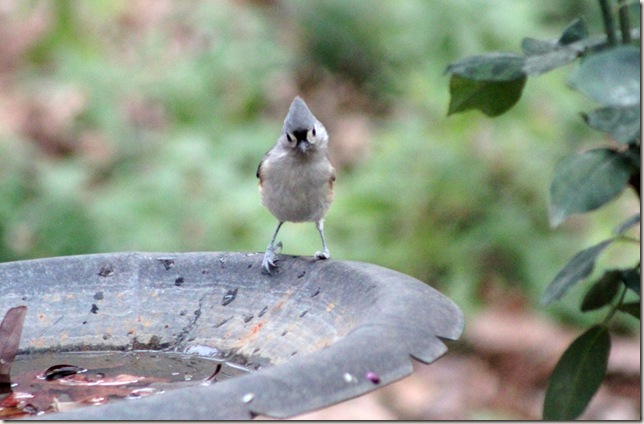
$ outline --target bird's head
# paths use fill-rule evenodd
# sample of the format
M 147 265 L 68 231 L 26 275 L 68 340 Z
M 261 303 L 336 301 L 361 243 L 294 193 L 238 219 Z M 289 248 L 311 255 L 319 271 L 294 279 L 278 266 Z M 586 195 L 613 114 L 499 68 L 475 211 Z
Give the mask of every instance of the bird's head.
M 291 103 L 287 116 L 284 121 L 283 130 L 280 139 L 281 144 L 286 147 L 292 149 L 296 149 L 299 153 L 304 154 L 310 153 L 327 147 L 328 139 L 328 135 L 326 129 L 315 117 L 311 112 L 305 102 L 297 95 Z

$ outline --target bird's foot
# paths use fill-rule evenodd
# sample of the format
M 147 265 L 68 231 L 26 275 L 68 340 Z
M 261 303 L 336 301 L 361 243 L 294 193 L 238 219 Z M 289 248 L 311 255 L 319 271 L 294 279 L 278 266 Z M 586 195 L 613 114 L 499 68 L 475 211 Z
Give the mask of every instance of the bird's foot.
M 269 246 L 266 251 L 262 263 L 262 273 L 272 275 L 277 268 L 276 261 L 277 263 L 277 255 L 276 251 L 280 251 L 282 247 L 282 243 L 280 242 L 275 246 Z
M 324 260 L 326 259 L 330 259 L 331 257 L 329 250 L 325 248 L 323 251 L 319 251 L 315 253 L 315 257 L 318 259 Z

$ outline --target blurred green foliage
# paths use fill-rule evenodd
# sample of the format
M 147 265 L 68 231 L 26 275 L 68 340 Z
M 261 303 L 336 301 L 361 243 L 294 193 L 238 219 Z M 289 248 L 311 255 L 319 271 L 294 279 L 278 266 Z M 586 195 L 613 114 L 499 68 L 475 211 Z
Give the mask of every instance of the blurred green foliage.
M 548 228 L 547 191 L 556 161 L 577 148 L 576 140 L 584 138 L 606 143 L 578 117 L 584 98 L 558 95 L 567 73 L 554 72 L 533 82 L 518 107 L 493 122 L 472 113 L 446 119 L 448 96 L 445 66 L 459 57 L 485 50 L 515 50 L 519 37 L 553 38 L 574 15 L 596 13 L 587 0 L 578 0 L 559 1 L 500 0 L 370 1 L 177 2 L 61 1 L 53 2 L 17 2 L 3 14 L 20 31 L 36 32 L 13 68 L 2 70 L 25 117 L 18 126 L 0 126 L 0 260 L 114 251 L 262 251 L 275 227 L 274 218 L 260 205 L 255 174 L 257 163 L 277 138 L 291 95 L 299 91 L 331 132 L 331 143 L 341 145 L 348 135 L 336 132 L 304 90 L 335 93 L 338 87 L 351 87 L 350 94 L 335 106 L 346 109 L 326 113 L 331 120 L 349 110 L 368 119 L 367 156 L 350 158 L 338 171 L 336 198 L 326 219 L 327 238 L 334 258 L 372 262 L 410 274 L 442 289 L 468 312 L 486 302 L 503 302 L 490 287 L 520 292 L 533 304 L 567 257 L 611 226 L 615 216 L 629 216 L 632 199 L 626 197 L 589 218 L 580 217 L 556 232 Z M 287 253 L 312 255 L 320 242 L 313 226 L 289 224 L 280 233 Z M 560 317 L 577 308 L 580 298 L 573 295 L 553 309 Z M 33 15 L 44 16 L 45 26 L 40 31 L 21 24 Z M 570 313 L 570 319 L 592 321 L 592 315 L 580 318 Z
M 640 69 L 640 33 L 631 30 L 630 19 L 640 16 L 641 8 L 636 2 L 600 0 L 596 3 L 601 11 L 605 33 L 600 36 L 590 36 L 584 18 L 578 17 L 567 26 L 557 40 L 522 39 L 521 46 L 525 55 L 500 52 L 493 52 L 466 57 L 448 66 L 446 72 L 451 74 L 449 114 L 476 109 L 491 117 L 499 116 L 512 108 L 520 98 L 528 76 L 534 77 L 579 60 L 568 81 L 570 87 L 600 104 L 601 108 L 588 114 L 582 113 L 583 119 L 591 128 L 611 134 L 614 139 L 613 146 L 591 149 L 563 158 L 556 167 L 550 188 L 549 219 L 551 226 L 556 227 L 571 216 L 592 212 L 611 202 L 627 189 L 641 199 Z M 578 418 L 585 410 L 605 378 L 612 344 L 609 326 L 618 311 L 625 312 L 640 321 L 641 270 L 641 243 L 638 237 L 624 234 L 641 221 L 639 209 L 637 214 L 616 225 L 610 238 L 580 251 L 558 272 L 541 297 L 541 303 L 546 306 L 560 299 L 574 286 L 584 281 L 591 284 L 580 306 L 582 312 L 602 309 L 607 310 L 605 317 L 574 340 L 558 361 L 549 379 L 543 406 L 543 417 L 547 420 L 570 420 Z M 613 242 L 632 246 L 629 256 L 634 261 L 626 268 L 607 269 L 599 279 L 587 280 L 594 272 L 596 260 Z M 614 18 L 615 10 L 619 16 L 618 21 Z M 616 29 L 619 23 L 619 38 Z

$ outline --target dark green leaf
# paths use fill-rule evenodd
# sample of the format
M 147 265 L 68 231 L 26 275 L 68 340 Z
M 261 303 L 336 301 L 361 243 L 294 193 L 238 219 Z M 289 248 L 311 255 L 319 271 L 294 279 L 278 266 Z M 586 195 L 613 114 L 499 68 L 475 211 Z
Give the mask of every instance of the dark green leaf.
M 631 289 L 633 291 L 639 296 L 641 296 L 641 274 L 639 269 L 636 268 L 628 270 L 622 271 L 622 279 L 627 288 Z
M 525 59 L 523 56 L 511 53 L 505 53 L 495 52 L 487 54 L 471 56 L 451 64 L 447 67 L 445 72 L 462 77 L 469 80 L 491 82 L 515 82 L 525 77 L 522 67 Z
M 631 315 L 639 320 L 641 320 L 641 307 L 640 302 L 627 302 L 629 303 L 622 304 L 618 309 L 623 312 Z
M 640 221 L 640 213 L 637 213 L 629 218 L 621 224 L 614 230 L 614 235 L 618 235 L 622 234 L 631 227 L 639 223 Z
M 546 289 L 541 300 L 542 304 L 547 305 L 554 301 L 559 299 L 577 282 L 589 276 L 592 272 L 597 258 L 605 248 L 614 241 L 609 239 L 589 248 L 583 250 L 577 253 L 555 277 L 554 279 Z
M 452 75 L 450 83 L 450 101 L 448 115 L 476 108 L 488 116 L 492 117 L 500 115 L 508 110 L 517 103 L 520 98 L 527 79 L 525 76 L 515 81 L 476 81 L 461 77 L 457 75 Z
M 586 294 L 581 305 L 581 311 L 585 312 L 588 311 L 598 309 L 610 303 L 616 295 L 621 285 L 622 277 L 622 272 L 613 270 L 612 271 L 608 271 L 595 283 Z
M 588 56 L 571 75 L 569 82 L 572 87 L 599 103 L 609 106 L 632 106 L 640 103 L 640 50 L 632 46 L 622 46 Z
M 567 157 L 558 164 L 550 188 L 550 223 L 554 228 L 572 214 L 588 212 L 598 208 L 618 196 L 629 181 L 633 168 L 632 160 L 624 154 L 615 150 L 600 148 Z
M 551 376 L 545 396 L 543 416 L 544 420 L 572 420 L 578 417 L 584 410 L 591 399 L 598 389 L 605 376 L 611 343 L 608 329 L 602 325 L 597 325 L 592 327 L 573 342 L 564 353 L 557 364 Z
M 580 40 L 588 36 L 588 30 L 585 21 L 581 18 L 576 18 L 573 22 L 568 25 L 565 29 L 558 41 L 558 44 L 562 45 L 566 45 Z
M 641 134 L 640 129 L 640 117 L 641 111 L 639 103 L 638 105 L 623 107 L 612 106 L 601 108 L 583 116 L 586 123 L 593 128 L 611 134 L 618 142 L 626 144 L 634 142 L 640 139 Z

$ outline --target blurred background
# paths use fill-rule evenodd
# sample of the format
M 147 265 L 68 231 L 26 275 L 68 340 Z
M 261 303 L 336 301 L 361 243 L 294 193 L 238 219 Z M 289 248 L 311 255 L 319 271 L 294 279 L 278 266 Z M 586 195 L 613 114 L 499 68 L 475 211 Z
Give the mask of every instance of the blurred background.
M 615 226 L 639 210 L 639 199 L 629 190 L 608 206 L 551 230 L 547 221 L 548 187 L 557 162 L 574 151 L 613 142 L 586 126 L 579 114 L 596 106 L 565 85 L 571 66 L 529 81 L 519 104 L 504 116 L 492 120 L 474 112 L 447 117 L 449 78 L 443 72 L 448 64 L 466 56 L 497 50 L 519 52 L 522 37 L 555 39 L 574 17 L 585 15 L 592 33 L 602 32 L 597 1 L 585 0 L 287 1 L 173 1 L 159 0 L 69 1 L 0 0 L 0 261 L 115 251 L 264 251 L 277 222 L 260 203 L 255 172 L 264 153 L 274 144 L 291 100 L 299 94 L 330 133 L 331 158 L 337 169 L 336 197 L 326 219 L 326 236 L 334 258 L 375 263 L 414 276 L 446 293 L 466 312 L 464 339 L 450 345 L 450 353 L 431 367 L 416 363 L 416 373 L 394 385 L 304 418 L 501 419 L 538 419 L 547 378 L 565 347 L 589 325 L 602 319 L 606 311 L 580 314 L 581 287 L 547 310 L 537 304 L 541 293 L 563 265 L 579 250 L 608 237 Z M 586 413 L 587 418 L 640 419 L 639 321 L 623 316 L 616 321 L 608 378 Z M 312 224 L 289 224 L 280 233 L 286 253 L 310 255 L 318 249 L 319 237 Z M 600 263 L 632 263 L 640 256 L 617 245 L 601 257 Z

